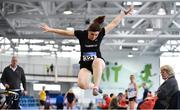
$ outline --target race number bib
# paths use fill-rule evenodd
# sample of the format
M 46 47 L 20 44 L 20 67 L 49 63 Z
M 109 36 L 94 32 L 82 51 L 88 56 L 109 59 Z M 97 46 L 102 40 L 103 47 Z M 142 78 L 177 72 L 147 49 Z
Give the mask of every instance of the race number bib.
M 83 52 L 83 61 L 90 61 L 94 60 L 97 56 L 96 57 L 96 52 Z

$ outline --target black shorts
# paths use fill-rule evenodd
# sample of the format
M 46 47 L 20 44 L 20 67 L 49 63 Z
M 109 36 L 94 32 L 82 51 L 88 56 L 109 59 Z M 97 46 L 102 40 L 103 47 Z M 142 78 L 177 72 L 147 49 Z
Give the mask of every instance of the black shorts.
M 129 98 L 129 101 L 136 101 L 136 97 L 131 97 L 133 98 Z
M 73 100 L 67 100 L 69 104 L 72 104 Z
M 41 100 L 40 101 L 40 105 L 44 106 L 45 105 L 45 101 Z
M 80 62 L 80 70 L 81 68 L 85 68 L 88 69 L 93 75 L 92 63 L 94 62 L 92 61 L 88 62 Z
M 80 66 L 80 70 L 81 68 L 85 68 L 88 69 L 93 75 L 93 70 L 92 65 L 93 61 L 83 62 L 85 61 L 81 61 L 79 62 Z M 106 61 L 102 58 L 99 59 L 101 59 L 105 62 Z

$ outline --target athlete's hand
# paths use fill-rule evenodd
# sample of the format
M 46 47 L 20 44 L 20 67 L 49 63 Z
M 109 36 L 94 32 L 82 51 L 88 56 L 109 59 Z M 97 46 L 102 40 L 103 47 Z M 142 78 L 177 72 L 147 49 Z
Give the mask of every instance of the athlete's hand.
M 133 9 L 134 11 L 134 6 L 132 5 L 126 10 L 128 11 L 124 11 L 124 14 L 127 15 L 132 15 Z
M 47 24 L 43 24 L 42 26 L 41 24 L 41 27 L 44 33 L 45 32 L 51 32 L 49 31 L 53 28 L 50 28 Z

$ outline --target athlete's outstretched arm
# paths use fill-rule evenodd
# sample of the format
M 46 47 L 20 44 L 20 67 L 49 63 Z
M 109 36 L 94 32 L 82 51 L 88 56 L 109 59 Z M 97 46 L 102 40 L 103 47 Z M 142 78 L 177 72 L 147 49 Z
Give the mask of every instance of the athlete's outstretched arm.
M 132 6 L 126 11 L 124 11 L 122 12 L 111 21 L 105 28 L 105 32 L 108 33 L 109 32 L 117 26 L 121 21 L 124 17 L 126 15 L 131 14 L 132 10 L 133 10 L 133 6 Z
M 57 29 L 49 27 L 49 26 L 45 24 L 40 27 L 42 28 L 44 32 L 48 32 L 55 33 L 61 35 L 68 36 L 66 37 L 73 38 L 74 36 L 74 31 L 65 30 L 61 29 Z

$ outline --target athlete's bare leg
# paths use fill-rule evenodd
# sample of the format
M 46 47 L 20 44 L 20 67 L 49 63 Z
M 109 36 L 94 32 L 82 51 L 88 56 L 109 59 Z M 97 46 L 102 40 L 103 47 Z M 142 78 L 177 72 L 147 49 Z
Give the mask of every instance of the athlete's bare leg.
M 91 81 L 92 77 L 92 73 L 87 69 L 85 68 L 81 68 L 83 69 L 80 69 L 78 76 L 78 86 L 82 89 L 90 89 L 94 87 L 94 85 Z
M 94 87 L 98 89 L 99 89 L 99 87 L 102 75 L 103 71 L 105 67 L 105 63 L 104 60 L 103 60 L 100 58 L 95 58 L 92 65 L 93 71 L 94 86 Z M 93 94 L 96 95 L 98 94 Z
M 135 103 L 135 101 L 129 101 L 129 110 L 135 110 L 136 101 Z

